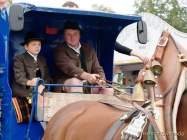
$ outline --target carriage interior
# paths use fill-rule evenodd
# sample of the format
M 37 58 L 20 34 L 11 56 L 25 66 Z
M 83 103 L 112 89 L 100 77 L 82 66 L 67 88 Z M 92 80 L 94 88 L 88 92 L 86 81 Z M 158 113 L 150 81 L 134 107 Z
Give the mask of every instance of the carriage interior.
M 126 26 L 132 23 L 140 20 L 141 18 L 137 16 L 128 16 L 113 14 L 97 12 L 92 12 L 76 10 L 43 8 L 32 6 L 25 6 L 24 21 L 24 26 L 23 30 L 19 31 L 11 31 L 9 41 L 9 56 L 5 56 L 9 58 L 9 83 L 11 87 L 12 64 L 14 56 L 23 52 L 24 48 L 20 44 L 23 40 L 25 33 L 30 31 L 34 31 L 38 33 L 45 39 L 45 43 L 42 47 L 41 53 L 46 59 L 49 67 L 49 71 L 51 76 L 55 75 L 55 67 L 53 61 L 53 50 L 62 40 L 62 36 L 56 32 L 63 27 L 63 23 L 67 20 L 74 20 L 78 22 L 82 26 L 83 30 L 83 34 L 81 36 L 81 41 L 88 43 L 95 48 L 97 55 L 101 65 L 103 66 L 107 80 L 112 80 L 113 70 L 113 56 L 115 47 L 115 43 L 117 36 L 121 30 Z M 6 119 L 4 123 L 7 128 L 8 129 L 4 129 L 4 133 L 11 139 L 15 137 L 20 140 L 24 138 L 28 124 L 28 123 L 17 124 L 16 119 L 15 113 L 11 105 L 11 110 L 4 115 Z M 44 131 L 39 122 L 36 121 L 32 122 L 30 134 L 32 140 L 41 139 Z
M 110 14 L 94 12 L 87 13 L 83 11 L 72 10 L 62 9 L 64 10 L 57 9 L 53 10 L 48 8 L 37 8 L 37 9 L 29 11 L 24 14 L 24 30 L 17 32 L 11 32 L 10 35 L 10 57 L 9 55 L 10 61 L 16 55 L 23 52 L 24 48 L 20 44 L 23 40 L 25 33 L 30 31 L 34 31 L 40 34 L 45 40 L 45 42 L 42 48 L 41 53 L 46 59 L 48 63 L 51 75 L 55 75 L 55 67 L 53 66 L 53 62 L 52 53 L 53 49 L 58 43 L 63 42 L 63 36 L 56 32 L 63 27 L 63 23 L 67 20 L 73 20 L 78 22 L 82 26 L 83 30 L 81 37 L 81 42 L 87 43 L 94 47 L 101 65 L 103 66 L 106 76 L 108 80 L 112 80 L 113 55 L 114 51 L 115 43 L 117 36 L 121 30 L 121 29 L 130 24 L 139 20 L 140 17 L 121 16 L 121 15 Z

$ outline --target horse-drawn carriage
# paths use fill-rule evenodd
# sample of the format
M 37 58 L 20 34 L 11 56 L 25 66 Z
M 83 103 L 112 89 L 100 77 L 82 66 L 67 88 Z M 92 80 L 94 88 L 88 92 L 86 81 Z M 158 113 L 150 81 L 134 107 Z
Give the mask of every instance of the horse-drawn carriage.
M 186 35 L 172 30 L 172 28 L 168 28 L 169 34 L 161 31 L 157 34 L 158 38 L 163 35 L 159 44 L 154 46 L 158 48 L 153 58 L 162 64 L 162 70 L 157 71 L 157 78 L 150 88 L 150 85 L 147 93 L 154 96 L 146 97 L 153 100 L 144 102 L 143 98 L 138 98 L 128 95 L 117 96 L 121 99 L 112 96 L 83 94 L 73 94 L 53 93 L 48 91 L 40 98 L 43 102 L 38 103 L 38 98 L 37 91 L 33 92 L 33 106 L 30 118 L 35 117 L 36 120 L 28 123 L 17 124 L 16 118 L 12 102 L 11 78 L 12 58 L 24 50 L 19 45 L 23 38 L 24 33 L 31 30 L 39 32 L 46 40 L 46 42 L 42 49 L 42 54 L 46 57 L 50 70 L 51 75 L 55 75 L 55 68 L 53 64 L 53 58 L 51 54 L 52 50 L 59 42 L 61 38 L 56 32 L 62 27 L 65 20 L 70 19 L 75 20 L 81 24 L 84 30 L 82 41 L 86 41 L 94 47 L 100 62 L 104 69 L 107 80 L 112 81 L 113 57 L 115 46 L 115 42 L 118 35 L 123 28 L 128 25 L 135 22 L 141 21 L 141 16 L 128 16 L 113 14 L 78 10 L 58 9 L 37 7 L 33 5 L 21 4 L 10 9 L 10 26 L 12 30 L 10 31 L 9 46 L 3 46 L 0 52 L 2 57 L 0 57 L 0 93 L 2 93 L 1 116 L 1 138 L 6 140 L 30 138 L 34 140 L 42 138 L 44 131 L 40 124 L 40 121 L 50 121 L 45 132 L 44 139 L 50 139 L 87 140 L 104 139 L 108 140 L 113 138 L 117 140 L 121 137 L 120 132 L 122 135 L 122 139 L 139 139 L 143 136 L 143 139 L 149 139 L 150 135 L 147 135 L 147 130 L 158 136 L 158 139 L 177 139 L 177 135 L 172 134 L 179 132 L 184 132 L 184 137 L 179 137 L 179 139 L 184 139 L 187 137 L 185 133 L 187 129 L 184 125 L 186 121 L 184 117 L 186 113 L 185 108 L 185 103 L 186 95 L 182 98 L 186 88 L 185 83 L 186 68 L 182 66 L 185 65 L 185 49 L 181 47 L 183 44 L 177 43 L 173 40 L 182 41 L 186 41 Z M 148 26 L 148 41 L 145 36 L 145 23 L 139 22 L 137 30 L 133 24 L 131 30 L 131 34 L 135 35 L 134 42 L 140 41 L 142 43 L 146 44 L 152 41 L 150 37 L 150 30 Z M 155 120 L 148 110 L 149 106 L 151 101 L 151 113 L 152 107 L 160 119 Z M 79 102 L 68 106 L 59 111 L 60 108 L 73 102 L 81 100 L 87 100 L 84 102 Z M 131 127 L 138 121 L 140 125 L 136 130 L 132 132 Z M 118 127 L 109 129 L 114 122 Z M 53 86 L 42 81 L 47 87 Z M 155 133 L 151 130 L 152 126 L 156 129 Z M 139 79 L 139 83 L 147 83 L 144 81 Z M 130 127 L 123 127 L 130 122 Z M 165 25 L 160 30 L 166 30 Z M 176 129 L 176 119 L 178 119 L 178 124 Z M 147 122 L 152 122 L 149 128 Z M 106 104 L 97 103 L 98 100 Z M 120 131 L 115 132 L 119 126 Z M 141 72 L 138 77 L 143 77 Z M 148 79 L 148 85 L 152 82 Z M 137 105 L 136 100 L 141 103 Z M 174 33 L 178 34 L 173 38 Z M 119 42 L 122 37 L 118 37 Z M 158 40 L 154 41 L 154 43 L 158 43 Z M 177 58 L 180 53 L 180 59 Z M 174 112 L 171 107 L 175 108 Z M 176 99 L 174 95 L 178 95 Z M 181 100 L 183 104 L 179 104 Z M 110 103 L 110 107 L 106 105 Z M 140 117 L 136 117 L 138 113 Z M 142 114 L 146 114 L 147 118 Z M 140 124 L 139 118 L 142 120 Z M 146 67 L 145 70 L 149 71 Z M 122 36 L 124 35 L 122 30 Z M 157 104 L 155 106 L 155 100 Z M 157 132 L 161 132 L 159 135 Z M 131 118 L 133 115 L 134 119 Z

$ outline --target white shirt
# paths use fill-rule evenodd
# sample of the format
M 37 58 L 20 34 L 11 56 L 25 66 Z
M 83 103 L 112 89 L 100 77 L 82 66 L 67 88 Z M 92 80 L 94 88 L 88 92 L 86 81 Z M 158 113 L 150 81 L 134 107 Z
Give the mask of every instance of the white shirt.
M 27 51 L 27 53 L 31 55 L 34 59 L 37 63 L 37 55 L 34 55 Z
M 81 44 L 79 42 L 79 46 L 77 48 L 73 47 L 70 45 L 67 46 L 69 47 L 75 51 L 76 53 L 80 54 L 80 52 Z

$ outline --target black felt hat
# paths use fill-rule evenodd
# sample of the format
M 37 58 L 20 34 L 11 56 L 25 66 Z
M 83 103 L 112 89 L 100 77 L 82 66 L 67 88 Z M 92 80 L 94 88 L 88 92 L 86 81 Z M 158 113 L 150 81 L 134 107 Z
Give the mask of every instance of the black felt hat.
M 66 29 L 70 29 L 79 30 L 82 34 L 82 29 L 81 24 L 80 26 L 77 22 L 69 20 L 65 22 L 63 27 L 59 32 L 59 34 L 63 34 Z
M 24 42 L 20 43 L 20 44 L 24 46 L 26 44 L 32 41 L 36 41 L 36 40 L 41 42 L 42 44 L 44 41 L 44 39 L 40 37 L 37 33 L 33 32 L 29 32 L 25 35 Z

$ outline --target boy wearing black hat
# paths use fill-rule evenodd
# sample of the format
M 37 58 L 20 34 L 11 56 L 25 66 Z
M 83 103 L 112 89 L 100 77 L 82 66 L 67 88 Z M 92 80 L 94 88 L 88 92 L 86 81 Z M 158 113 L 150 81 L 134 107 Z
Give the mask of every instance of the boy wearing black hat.
M 21 103 L 26 104 L 27 100 L 27 97 L 31 96 L 33 87 L 34 86 L 36 85 L 37 78 L 45 79 L 43 80 L 47 83 L 50 82 L 50 78 L 48 72 L 48 68 L 45 60 L 44 57 L 40 56 L 39 53 L 41 49 L 41 44 L 42 46 L 43 39 L 35 33 L 31 32 L 30 32 L 26 34 L 24 41 L 24 42 L 20 44 L 23 45 L 25 49 L 25 51 L 23 54 L 19 55 L 17 55 L 14 59 L 13 70 L 14 74 L 13 81 L 13 96 L 17 97 L 18 100 L 19 98 L 18 102 L 23 102 Z M 44 87 L 43 86 L 39 86 L 39 92 L 41 92 L 42 91 Z M 21 121 L 27 120 L 29 119 L 25 116 L 22 116 L 27 118 L 22 118 L 23 120 Z
M 20 44 L 23 45 L 26 51 L 22 54 L 21 55 L 17 55 L 14 59 L 14 63 L 13 67 L 14 75 L 13 94 L 16 96 L 25 97 L 32 93 L 31 92 L 32 87 L 36 85 L 36 80 L 37 78 L 41 78 L 48 82 L 50 81 L 50 78 L 48 72 L 48 68 L 44 57 L 40 56 L 39 53 L 41 49 L 41 44 L 42 46 L 43 39 L 35 33 L 31 32 L 29 32 L 25 37 L 24 42 Z

